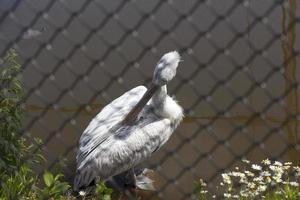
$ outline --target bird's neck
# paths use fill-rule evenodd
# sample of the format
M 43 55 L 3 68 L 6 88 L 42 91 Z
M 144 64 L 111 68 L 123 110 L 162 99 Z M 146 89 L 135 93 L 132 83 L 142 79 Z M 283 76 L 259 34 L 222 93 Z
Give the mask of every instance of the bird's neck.
M 168 118 L 176 127 L 182 119 L 183 117 L 183 109 L 178 105 L 176 101 L 167 95 L 167 90 L 166 86 L 162 86 L 154 93 L 151 103 L 154 108 L 154 112 L 159 116 L 164 118 Z
M 156 107 L 160 108 L 161 106 L 162 108 L 166 100 L 167 96 L 167 89 L 166 85 L 163 86 L 159 87 L 157 91 L 154 94 L 152 98 L 152 104 Z

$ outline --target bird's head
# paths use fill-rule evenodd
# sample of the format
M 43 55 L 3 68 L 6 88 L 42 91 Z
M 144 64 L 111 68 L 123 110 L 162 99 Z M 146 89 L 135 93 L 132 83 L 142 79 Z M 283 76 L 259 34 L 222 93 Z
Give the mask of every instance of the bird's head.
M 141 111 L 142 109 L 160 87 L 165 85 L 175 77 L 177 68 L 180 61 L 180 56 L 178 52 L 174 51 L 164 54 L 157 64 L 154 73 L 152 83 L 147 91 L 136 105 L 129 113 L 122 122 L 122 124 L 131 124 L 135 120 L 137 116 Z
M 181 58 L 178 52 L 177 51 L 174 51 L 164 54 L 157 64 L 154 72 L 153 79 L 153 83 L 156 85 L 161 86 L 165 85 L 175 77 L 177 68 Z

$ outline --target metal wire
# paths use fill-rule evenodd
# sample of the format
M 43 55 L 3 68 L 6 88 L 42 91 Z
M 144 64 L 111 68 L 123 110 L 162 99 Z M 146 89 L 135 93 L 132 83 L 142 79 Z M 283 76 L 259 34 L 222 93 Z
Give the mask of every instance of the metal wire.
M 149 160 L 147 165 L 155 169 L 161 182 L 157 191 L 152 197 L 166 199 L 179 199 L 196 198 L 193 194 L 193 181 L 200 177 L 209 183 L 210 191 L 215 191 L 215 187 L 221 173 L 239 164 L 241 159 L 245 157 L 254 161 L 267 157 L 273 159 L 299 161 L 294 155 L 300 152 L 299 139 L 299 70 L 296 65 L 299 54 L 299 45 L 295 42 L 299 34 L 299 11 L 292 15 L 292 4 L 282 0 L 261 2 L 254 0 L 235 0 L 220 2 L 211 0 L 169 1 L 158 0 L 149 2 L 132 0 L 116 1 L 47 1 L 16 0 L 1 2 L 0 19 L 0 54 L 2 58 L 11 47 L 18 50 L 23 68 L 23 81 L 26 91 L 24 99 L 26 114 L 23 132 L 42 138 L 43 142 L 38 148 L 43 148 L 48 161 L 48 169 L 64 158 L 68 158 L 68 165 L 74 166 L 74 157 L 80 135 L 88 122 L 104 105 L 136 85 L 149 83 L 155 63 L 163 53 L 176 49 L 182 54 L 184 60 L 175 81 L 170 85 L 170 93 L 175 94 L 181 105 L 185 108 L 186 118 L 169 143 L 153 158 Z

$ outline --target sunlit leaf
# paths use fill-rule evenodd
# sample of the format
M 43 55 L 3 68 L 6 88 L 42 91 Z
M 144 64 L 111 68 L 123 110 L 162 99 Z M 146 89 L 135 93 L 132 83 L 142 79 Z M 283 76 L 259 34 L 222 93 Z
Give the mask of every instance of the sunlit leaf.
M 46 186 L 50 187 L 53 183 L 54 182 L 54 178 L 52 174 L 48 171 L 47 171 L 43 174 L 43 178 L 45 185 L 46 183 Z

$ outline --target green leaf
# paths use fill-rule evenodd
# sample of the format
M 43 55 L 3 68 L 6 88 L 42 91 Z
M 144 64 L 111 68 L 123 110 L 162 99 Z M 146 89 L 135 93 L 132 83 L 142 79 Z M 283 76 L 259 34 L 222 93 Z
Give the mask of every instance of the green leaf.
M 107 194 L 103 195 L 103 200 L 111 200 L 111 196 Z
M 46 186 L 50 187 L 54 181 L 54 178 L 52 174 L 48 171 L 46 171 L 43 176 L 44 181 L 46 185 Z
M 57 181 L 62 177 L 64 176 L 61 174 L 57 174 L 54 179 L 56 181 Z
M 58 182 L 60 183 L 56 183 L 54 186 L 54 188 L 53 188 L 56 193 L 60 193 L 64 192 L 69 189 L 70 186 L 65 182 Z

